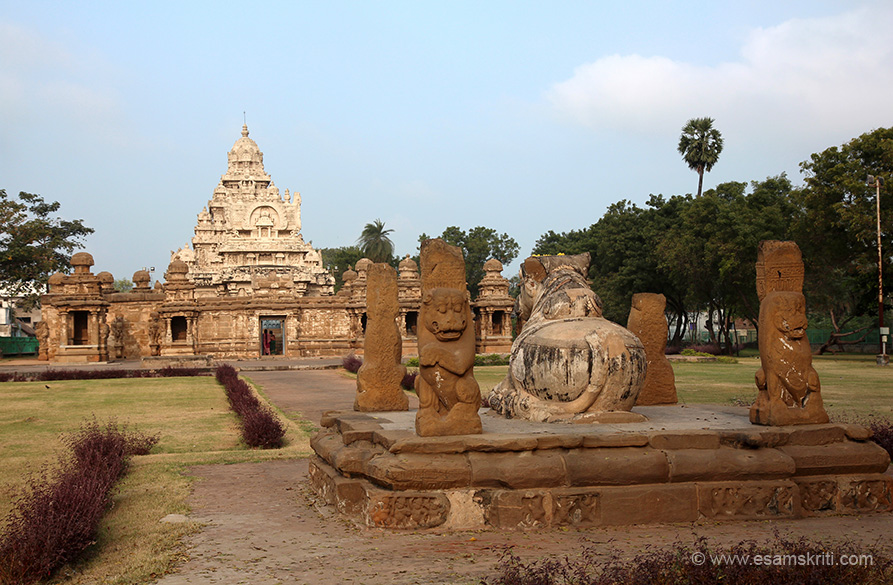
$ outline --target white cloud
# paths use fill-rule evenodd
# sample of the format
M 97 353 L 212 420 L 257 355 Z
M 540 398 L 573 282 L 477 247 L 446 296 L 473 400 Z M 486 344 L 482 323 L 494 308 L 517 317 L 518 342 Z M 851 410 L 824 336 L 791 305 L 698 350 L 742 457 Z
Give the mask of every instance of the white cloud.
M 660 56 L 612 55 L 578 67 L 570 79 L 552 86 L 546 96 L 558 113 L 572 122 L 597 130 L 633 131 L 650 135 L 677 132 L 689 117 L 714 116 L 720 129 L 757 139 L 756 134 L 771 128 L 768 138 L 789 132 L 820 135 L 856 129 L 860 132 L 893 123 L 890 102 L 893 92 L 893 38 L 881 23 L 893 23 L 893 7 L 880 3 L 870 9 L 863 8 L 831 17 L 789 20 L 777 26 L 752 30 L 740 50 L 740 60 L 712 66 L 701 66 Z

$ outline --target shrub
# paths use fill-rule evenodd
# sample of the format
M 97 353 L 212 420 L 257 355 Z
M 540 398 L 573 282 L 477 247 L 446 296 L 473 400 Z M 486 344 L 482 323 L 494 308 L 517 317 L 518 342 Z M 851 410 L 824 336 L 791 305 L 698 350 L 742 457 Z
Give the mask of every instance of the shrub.
M 509 355 L 491 354 L 485 355 L 476 355 L 474 366 L 492 366 L 509 365 Z
M 240 419 L 242 437 L 246 444 L 252 447 L 269 448 L 277 448 L 281 446 L 286 429 L 272 411 L 261 403 L 247 382 L 239 378 L 235 369 L 226 363 L 215 369 L 215 376 L 218 382 L 224 386 L 229 403 Z
M 705 351 L 701 351 L 696 348 L 712 348 L 715 346 L 693 346 L 680 351 L 681 355 L 686 356 L 709 357 L 715 356 L 717 354 Z
M 363 363 L 363 359 L 359 357 L 354 353 L 350 353 L 342 358 L 342 367 L 349 372 L 353 373 L 357 373 Z
M 197 368 L 184 368 L 166 367 L 158 370 L 130 369 L 83 370 L 79 369 L 49 369 L 31 374 L 23 373 L 0 373 L 0 382 L 10 382 L 78 380 L 105 379 L 170 377 L 188 377 L 206 375 L 203 371 Z
M 241 416 L 242 436 L 244 441 L 251 447 L 266 448 L 276 448 L 281 447 L 285 429 L 277 417 L 266 407 L 258 407 L 245 411 Z
M 497 576 L 480 581 L 484 585 L 608 585 L 620 584 L 639 585 L 688 583 L 694 585 L 719 583 L 755 585 L 817 585 L 843 583 L 850 585 L 867 585 L 887 582 L 893 562 L 878 551 L 859 548 L 849 543 L 832 546 L 813 544 L 802 538 L 796 541 L 787 540 L 776 534 L 773 543 L 761 546 L 753 542 L 745 542 L 723 549 L 711 549 L 704 538 L 699 539 L 694 548 L 683 546 L 640 553 L 630 560 L 623 561 L 615 557 L 600 562 L 593 548 L 585 547 L 579 559 L 548 559 L 524 563 L 509 549 L 499 562 Z M 871 563 L 845 564 L 832 562 L 852 555 L 863 558 L 870 554 Z M 774 564 L 764 559 L 788 558 L 791 562 Z M 760 562 L 754 561 L 757 556 L 762 557 Z
M 415 381 L 418 375 L 418 371 L 407 371 L 403 378 L 401 382 L 401 387 L 406 390 L 415 391 Z
M 408 359 L 403 363 L 408 367 L 413 367 L 418 368 L 419 366 L 419 358 L 417 357 L 413 357 Z
M 112 487 L 125 472 L 129 456 L 147 453 L 157 441 L 158 437 L 126 432 L 113 421 L 102 429 L 95 420 L 85 423 L 77 433 L 63 439 L 70 449 L 70 457 L 61 459 L 54 474 L 48 469 L 30 479 L 5 521 L 5 529 L 0 542 L 0 582 L 11 584 L 28 584 L 50 576 L 61 566 L 76 559 L 95 542 L 98 526 L 109 504 Z

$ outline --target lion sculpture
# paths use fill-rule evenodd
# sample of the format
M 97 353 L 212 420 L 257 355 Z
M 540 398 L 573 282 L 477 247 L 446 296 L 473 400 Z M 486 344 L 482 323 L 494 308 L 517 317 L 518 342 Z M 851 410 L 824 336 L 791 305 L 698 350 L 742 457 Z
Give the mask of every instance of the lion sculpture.
M 829 418 L 823 407 L 819 377 L 811 362 L 812 353 L 806 333 L 808 323 L 805 310 L 805 298 L 801 293 L 792 291 L 775 291 L 767 294 L 761 302 L 759 320 L 759 348 L 761 367 L 756 374 L 755 379 L 759 392 L 750 412 L 751 423 L 765 425 L 816 424 L 828 422 Z
M 470 326 L 472 318 L 466 291 L 452 288 L 434 288 L 424 292 L 421 309 L 421 326 L 418 333 L 420 375 L 416 379 L 416 389 L 419 400 L 419 408 L 416 420 L 417 434 L 421 436 L 436 436 L 482 433 L 482 426 L 478 412 L 481 402 L 480 390 L 473 373 L 475 350 L 475 329 Z
M 579 422 L 632 422 L 645 420 L 643 416 L 629 412 L 634 405 L 645 378 L 646 358 L 644 347 L 638 338 L 625 328 L 602 317 L 601 301 L 588 285 L 586 277 L 591 257 L 587 253 L 574 256 L 552 256 L 527 258 L 521 269 L 521 292 L 518 302 L 519 318 L 525 322 L 523 328 L 513 344 L 507 377 L 488 395 L 491 409 L 509 418 L 523 418 L 544 422 L 571 420 Z

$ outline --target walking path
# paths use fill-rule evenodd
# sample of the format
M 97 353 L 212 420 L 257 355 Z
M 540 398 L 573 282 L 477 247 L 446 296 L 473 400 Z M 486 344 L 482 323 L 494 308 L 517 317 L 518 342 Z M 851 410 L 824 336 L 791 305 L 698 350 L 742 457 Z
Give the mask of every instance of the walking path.
M 328 585 L 355 583 L 366 585 L 450 585 L 479 583 L 482 577 L 494 574 L 499 558 L 508 547 L 526 561 L 547 556 L 577 558 L 583 547 L 590 547 L 601 559 L 614 554 L 628 557 L 655 547 L 691 545 L 702 535 L 715 547 L 731 545 L 744 541 L 771 542 L 776 531 L 793 540 L 803 537 L 814 542 L 848 540 L 860 546 L 880 547 L 893 556 L 893 514 L 862 516 L 814 518 L 790 521 L 716 522 L 528 532 L 469 531 L 448 533 L 385 531 L 355 526 L 319 503 L 307 485 L 307 460 L 297 459 L 243 464 L 198 466 L 191 471 L 195 478 L 191 518 L 204 524 L 199 532 L 188 539 L 188 560 L 173 573 L 157 580 L 157 585 L 303 584 Z M 265 396 L 291 418 L 304 418 L 317 426 L 323 411 L 352 409 L 356 382 L 335 371 L 305 368 L 330 367 L 341 360 L 297 360 L 265 359 L 231 363 L 262 388 Z M 4 359 L 0 371 L 47 367 L 33 359 L 17 366 Z M 83 367 L 139 367 L 136 361 Z M 294 369 L 269 369 L 270 365 Z
M 576 557 L 584 546 L 592 547 L 598 555 L 634 555 L 656 546 L 693 545 L 698 536 L 706 536 L 714 546 L 734 545 L 744 540 L 771 541 L 776 530 L 794 539 L 802 536 L 812 541 L 843 540 L 891 549 L 889 535 L 893 530 L 893 515 L 819 518 L 778 522 L 767 521 L 636 526 L 584 530 L 515 532 L 472 531 L 448 533 L 430 532 L 394 532 L 355 526 L 324 506 L 319 506 L 306 481 L 307 460 L 197 467 L 193 473 L 199 478 L 191 501 L 193 517 L 206 525 L 190 542 L 190 560 L 175 573 L 158 580 L 158 585 L 251 583 L 261 585 L 287 583 L 330 585 L 349 583 L 400 585 L 473 584 L 494 573 L 499 559 L 509 546 L 526 561 L 547 555 Z M 301 413 L 305 419 L 317 424 L 323 411 L 352 409 L 356 383 L 335 371 L 256 371 L 244 373 L 263 388 L 266 397 L 291 416 Z

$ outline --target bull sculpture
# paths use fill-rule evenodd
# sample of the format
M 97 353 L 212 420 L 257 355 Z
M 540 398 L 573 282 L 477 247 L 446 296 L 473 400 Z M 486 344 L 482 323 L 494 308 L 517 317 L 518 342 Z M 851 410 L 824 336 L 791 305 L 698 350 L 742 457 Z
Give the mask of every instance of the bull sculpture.
M 541 422 L 566 421 L 585 422 L 632 422 L 645 420 L 643 416 L 630 412 L 644 382 L 646 366 L 645 350 L 639 338 L 623 327 L 602 317 L 602 302 L 590 288 L 586 279 L 590 260 L 590 255 L 530 257 L 521 268 L 521 293 L 518 300 L 519 321 L 525 324 L 513 344 L 507 377 L 489 394 L 489 403 L 492 409 L 508 418 L 523 418 Z

